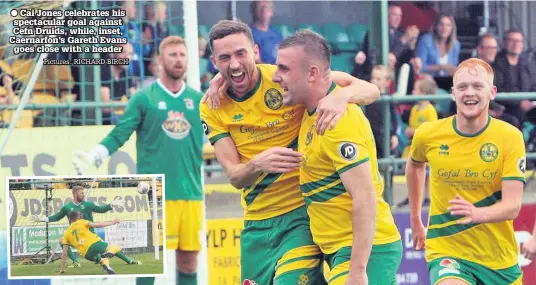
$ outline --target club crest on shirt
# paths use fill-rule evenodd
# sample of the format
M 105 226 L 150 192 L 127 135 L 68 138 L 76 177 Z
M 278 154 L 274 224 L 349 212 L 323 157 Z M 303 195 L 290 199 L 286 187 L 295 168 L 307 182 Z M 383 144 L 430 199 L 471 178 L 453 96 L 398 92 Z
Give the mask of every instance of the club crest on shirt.
M 164 131 L 170 138 L 179 140 L 187 137 L 191 129 L 191 125 L 188 121 L 184 116 L 184 113 L 180 112 L 170 111 L 169 110 L 167 118 L 162 125 L 162 128 Z
M 316 126 L 313 124 L 308 132 L 306 136 L 305 145 L 307 146 L 311 143 L 313 138 L 314 132 Z
M 279 90 L 278 90 L 274 88 L 271 88 L 265 92 L 264 96 L 264 100 L 267 107 L 273 110 L 276 110 L 280 108 L 283 104 L 283 97 Z
M 496 160 L 498 156 L 499 151 L 497 147 L 497 146 L 492 143 L 485 143 L 480 149 L 479 153 L 482 160 L 486 162 L 492 162 Z
M 189 110 L 193 110 L 194 108 L 194 103 L 192 99 L 190 98 L 185 98 L 184 101 L 184 103 L 187 109 Z

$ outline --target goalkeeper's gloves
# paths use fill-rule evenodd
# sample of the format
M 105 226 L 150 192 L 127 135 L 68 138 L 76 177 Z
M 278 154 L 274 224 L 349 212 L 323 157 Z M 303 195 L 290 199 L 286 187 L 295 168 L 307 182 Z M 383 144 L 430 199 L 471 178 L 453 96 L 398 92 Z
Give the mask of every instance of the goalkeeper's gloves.
M 124 207 L 125 203 L 125 201 L 120 197 L 116 197 L 110 204 L 110 205 L 115 206 L 120 206 Z
M 41 222 L 48 222 L 48 217 L 44 217 L 40 218 L 39 217 L 38 215 L 32 215 L 30 218 L 32 222 L 36 222 L 34 223 Z
M 85 175 L 89 166 L 92 165 L 98 168 L 102 163 L 102 162 L 109 154 L 107 148 L 99 144 L 95 148 L 89 152 L 79 151 L 75 152 L 72 162 L 76 170 L 78 175 Z

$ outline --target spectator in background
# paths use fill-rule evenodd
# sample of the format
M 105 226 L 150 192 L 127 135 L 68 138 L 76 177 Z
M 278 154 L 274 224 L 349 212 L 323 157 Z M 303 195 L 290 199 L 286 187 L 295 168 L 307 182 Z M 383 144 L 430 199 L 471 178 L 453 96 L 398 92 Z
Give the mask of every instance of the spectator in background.
M 508 92 L 527 92 L 536 91 L 536 77 L 531 73 L 528 61 L 522 56 L 523 48 L 523 42 L 524 38 L 522 32 L 517 29 L 510 29 L 505 33 L 503 41 L 503 50 L 497 56 L 492 66 L 495 74 L 495 84 L 499 93 Z M 517 118 L 521 127 L 526 118 L 525 113 L 534 106 L 530 100 L 497 100 L 497 102 L 506 107 L 505 113 Z
M 416 53 L 422 62 L 422 72 L 431 74 L 434 77 L 451 77 L 455 69 L 459 62 L 459 56 L 461 47 L 461 43 L 457 39 L 457 31 L 455 22 L 453 17 L 444 15 L 437 18 L 432 30 L 433 31 L 422 36 L 417 44 Z
M 158 57 L 155 53 L 155 55 L 153 55 L 147 67 L 149 75 L 145 77 L 141 84 L 141 88 L 143 88 L 151 84 L 157 80 L 159 75 L 158 76 L 159 68 Z
M 200 67 L 199 65 L 200 74 L 201 78 L 200 79 L 202 90 L 204 90 L 208 89 L 209 83 L 212 78 L 212 74 L 209 70 L 209 64 L 210 60 L 206 59 L 205 56 L 206 51 L 207 47 L 207 43 L 206 39 L 201 36 L 198 37 L 199 57 L 199 61 Z
M 255 44 L 259 45 L 260 53 L 260 63 L 275 64 L 277 56 L 277 48 L 279 44 L 283 39 L 283 37 L 280 32 L 270 27 L 270 24 L 274 9 L 274 5 L 273 1 L 253 1 L 251 4 L 251 13 L 253 17 L 253 22 L 250 26 L 253 36 Z
M 477 57 L 485 61 L 489 64 L 492 65 L 495 60 L 497 55 L 498 49 L 498 44 L 496 39 L 494 35 L 490 34 L 484 34 L 484 35 L 480 37 L 476 50 L 477 54 L 476 53 Z
M 126 0 L 121 3 L 120 8 L 126 11 L 126 15 L 123 19 L 123 26 L 121 26 L 121 31 L 133 48 L 132 52 L 133 52 L 129 67 L 129 75 L 141 78 L 144 76 L 144 69 L 142 55 L 143 57 L 143 40 L 141 30 L 139 24 L 135 22 L 136 16 L 136 10 L 135 3 L 130 0 Z
M 109 65 L 107 66 L 101 66 L 101 101 L 104 102 L 117 101 L 122 102 L 126 102 L 135 91 L 135 83 L 132 78 L 133 77 L 128 76 L 128 65 Z M 112 110 L 106 107 L 103 111 L 103 124 L 108 125 L 113 124 L 117 124 L 124 112 L 123 108 Z M 122 44 L 122 53 L 109 55 L 114 58 L 127 58 L 132 59 L 134 53 L 133 51 L 133 47 L 130 43 Z
M 419 29 L 415 26 L 410 26 L 403 32 L 399 30 L 399 28 L 403 15 L 400 6 L 393 4 L 389 6 L 388 14 L 389 34 L 389 65 L 394 67 L 395 73 L 403 63 L 408 63 L 413 56 L 416 44 L 419 33 Z M 369 57 L 371 54 L 369 48 L 369 34 L 367 33 L 364 40 L 362 50 L 357 53 L 354 60 L 355 60 L 356 65 L 354 69 L 355 73 L 352 75 L 362 78 L 367 78 L 371 71 L 371 67 L 375 65 L 374 59 Z
M 384 114 L 384 105 L 380 102 L 375 102 L 365 107 L 365 115 L 368 119 L 371 125 L 376 143 L 377 154 L 379 158 L 390 156 L 393 151 L 398 147 L 399 142 L 396 134 L 398 127 L 396 116 L 396 110 L 394 104 L 391 104 L 391 131 L 387 134 L 385 133 L 384 124 L 385 119 Z M 379 64 L 372 69 L 371 78 L 370 82 L 376 85 L 379 89 L 382 95 L 389 95 L 388 91 L 392 81 L 393 72 L 391 68 Z M 385 137 L 390 138 L 391 149 L 386 151 L 383 147 Z
M 158 48 L 161 42 L 165 37 L 169 36 L 169 31 L 167 22 L 167 3 L 159 1 L 155 3 L 154 2 L 145 4 L 144 9 L 145 13 L 144 18 L 143 29 L 144 33 L 147 29 L 151 30 L 151 34 L 154 36 L 153 41 L 152 49 L 156 51 Z
M 433 104 L 427 100 L 416 102 L 418 103 L 412 107 L 409 119 L 409 125 L 405 131 L 405 135 L 410 141 L 404 151 L 402 156 L 403 158 L 407 157 L 411 143 L 413 137 L 416 129 L 425 122 L 429 122 L 438 120 L 438 114 Z M 431 95 L 437 93 L 438 87 L 436 83 L 432 77 L 428 75 L 423 77 L 415 82 L 413 91 L 412 92 L 413 95 Z M 424 206 L 429 206 L 430 202 L 429 177 L 429 168 L 427 165 L 426 169 L 425 186 L 424 198 L 422 204 Z M 406 207 L 409 203 L 409 199 L 407 198 L 399 203 L 396 207 Z

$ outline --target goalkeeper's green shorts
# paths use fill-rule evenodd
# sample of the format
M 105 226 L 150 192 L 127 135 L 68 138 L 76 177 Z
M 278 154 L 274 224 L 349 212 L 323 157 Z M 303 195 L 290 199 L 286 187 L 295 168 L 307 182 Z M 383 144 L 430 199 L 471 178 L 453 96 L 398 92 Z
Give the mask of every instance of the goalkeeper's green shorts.
M 84 257 L 88 260 L 97 263 L 99 263 L 101 259 L 100 254 L 105 253 L 107 248 L 108 248 L 108 243 L 102 241 L 98 241 L 98 242 L 93 243 L 89 248 Z
M 277 217 L 258 221 L 246 220 L 241 235 L 241 284 L 248 284 L 245 280 L 250 280 L 249 284 L 257 284 L 265 285 L 274 284 L 326 284 L 323 274 L 322 255 L 319 247 L 313 241 L 310 229 L 310 223 L 304 206 L 290 212 Z
M 366 271 L 369 281 L 369 285 L 398 285 L 396 275 L 402 260 L 403 247 L 402 242 L 399 240 L 394 242 L 386 244 L 373 245 L 369 260 L 367 266 Z M 351 247 L 344 247 L 332 254 L 327 254 L 325 257 L 326 262 L 331 269 L 328 275 L 329 285 L 344 285 L 346 282 L 350 268 Z

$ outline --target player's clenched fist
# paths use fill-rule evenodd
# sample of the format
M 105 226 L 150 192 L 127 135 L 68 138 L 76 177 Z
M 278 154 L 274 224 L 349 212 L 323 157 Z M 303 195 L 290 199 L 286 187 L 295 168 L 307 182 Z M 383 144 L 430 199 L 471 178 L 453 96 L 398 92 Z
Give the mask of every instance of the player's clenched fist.
M 530 239 L 523 243 L 523 253 L 525 258 L 530 259 L 535 259 L 536 255 L 536 237 L 533 235 Z
M 413 246 L 415 250 L 420 250 L 424 249 L 425 245 L 426 234 L 426 230 L 424 226 L 420 217 L 416 218 L 412 218 L 411 221 L 411 228 L 412 232 Z
M 300 153 L 290 148 L 279 147 L 275 147 L 264 151 L 255 157 L 249 162 L 253 164 L 256 171 L 261 171 L 267 173 L 282 173 L 297 170 L 295 169 L 299 168 L 303 160 L 303 155 Z

